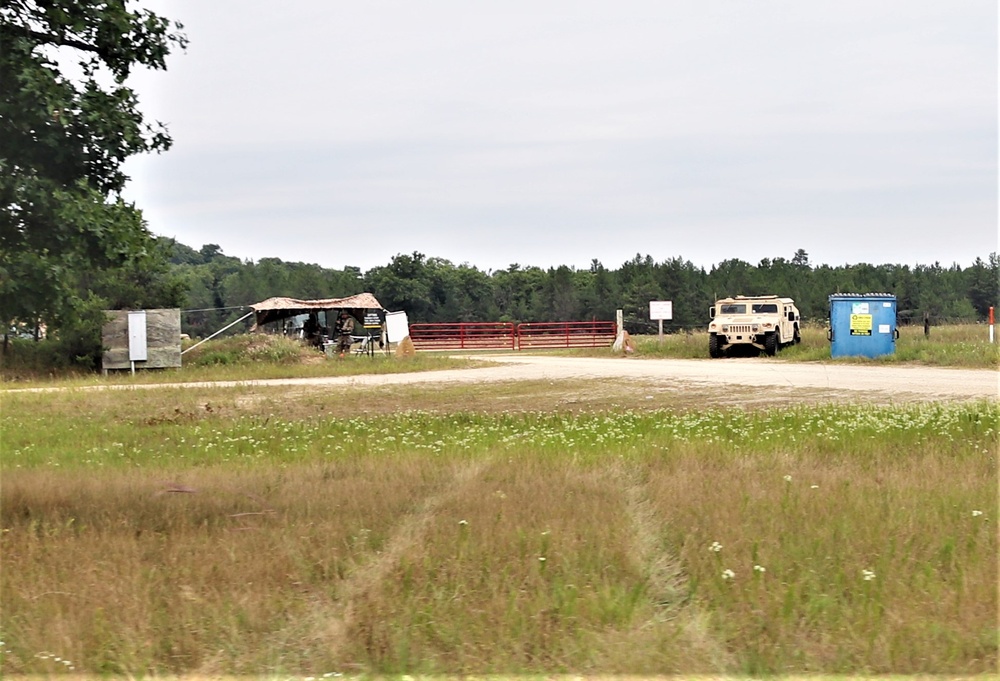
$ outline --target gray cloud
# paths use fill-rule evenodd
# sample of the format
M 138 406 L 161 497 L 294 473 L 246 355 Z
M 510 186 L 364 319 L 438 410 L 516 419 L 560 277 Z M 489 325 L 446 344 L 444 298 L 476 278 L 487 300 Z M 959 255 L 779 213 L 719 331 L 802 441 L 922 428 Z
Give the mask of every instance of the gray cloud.
M 395 253 L 416 251 L 490 269 L 511 263 L 586 266 L 593 257 L 613 267 L 641 251 L 659 259 L 679 255 L 706 266 L 726 258 L 788 257 L 801 246 L 818 262 L 968 262 L 997 248 L 997 7 L 991 2 L 536 3 L 498 3 L 259 3 L 171 3 L 161 11 L 186 23 L 192 41 L 189 53 L 170 60 L 170 73 L 146 75 L 136 82 L 150 116 L 168 121 L 177 144 L 168 155 L 129 162 L 134 179 L 128 193 L 145 209 L 153 231 L 195 246 L 218 242 L 226 253 L 256 259 L 270 255 L 332 266 L 385 264 Z

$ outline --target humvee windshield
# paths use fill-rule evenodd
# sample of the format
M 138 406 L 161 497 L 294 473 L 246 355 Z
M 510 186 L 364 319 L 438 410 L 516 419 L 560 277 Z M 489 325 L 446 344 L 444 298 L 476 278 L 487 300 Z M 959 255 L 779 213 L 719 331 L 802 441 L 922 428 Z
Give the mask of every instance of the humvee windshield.
M 720 315 L 746 314 L 746 304 L 722 304 L 720 307 Z
M 752 312 L 760 314 L 769 313 L 778 313 L 778 308 L 777 304 L 773 303 L 768 303 L 766 304 L 752 304 Z

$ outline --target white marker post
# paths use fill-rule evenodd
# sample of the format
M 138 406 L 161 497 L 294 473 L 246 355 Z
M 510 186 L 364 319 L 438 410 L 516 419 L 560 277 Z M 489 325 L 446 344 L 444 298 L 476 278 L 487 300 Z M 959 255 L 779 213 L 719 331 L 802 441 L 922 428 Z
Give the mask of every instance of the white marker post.
M 148 361 L 147 342 L 146 313 L 143 309 L 142 311 L 128 312 L 129 357 L 131 369 L 131 374 L 135 375 L 135 365 L 136 361 Z
M 619 352 L 623 350 L 624 346 L 623 310 L 619 308 L 616 312 L 616 337 L 611 349 L 615 352 Z
M 995 337 L 994 328 L 994 307 L 990 306 L 989 309 L 989 342 L 993 345 Z

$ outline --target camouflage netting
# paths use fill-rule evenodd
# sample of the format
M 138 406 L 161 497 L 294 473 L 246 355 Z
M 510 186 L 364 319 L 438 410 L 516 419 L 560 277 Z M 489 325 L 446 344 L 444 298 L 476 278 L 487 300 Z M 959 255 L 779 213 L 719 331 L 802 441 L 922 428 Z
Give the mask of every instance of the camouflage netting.
M 366 292 L 344 298 L 339 298 L 308 300 L 301 300 L 283 297 L 274 297 L 250 306 L 255 315 L 255 322 L 253 330 L 259 329 L 262 325 L 313 311 L 328 310 L 345 310 L 359 319 L 363 318 L 364 312 L 368 310 L 382 311 L 383 307 L 373 294 Z

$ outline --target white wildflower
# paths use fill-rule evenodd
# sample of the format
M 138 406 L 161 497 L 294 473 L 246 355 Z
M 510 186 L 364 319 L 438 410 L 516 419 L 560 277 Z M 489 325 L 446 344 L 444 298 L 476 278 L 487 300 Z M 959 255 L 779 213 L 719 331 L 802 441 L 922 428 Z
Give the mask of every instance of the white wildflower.
M 978 517 L 983 515 L 983 512 L 980 510 L 973 510 L 972 512 L 972 516 L 974 517 Z
M 786 475 L 782 478 L 787 482 L 791 482 L 792 480 L 792 476 L 790 475 Z
M 718 553 L 722 550 L 722 546 L 718 541 L 714 541 L 710 546 L 709 549 L 710 551 Z
M 758 573 L 762 573 L 766 572 L 766 568 L 760 565 L 754 565 L 753 570 Z
M 731 569 L 727 569 L 722 572 L 722 580 L 731 580 L 735 578 L 735 573 Z
M 862 576 L 865 581 L 870 581 L 874 580 L 876 575 L 873 571 L 866 569 L 862 569 Z

